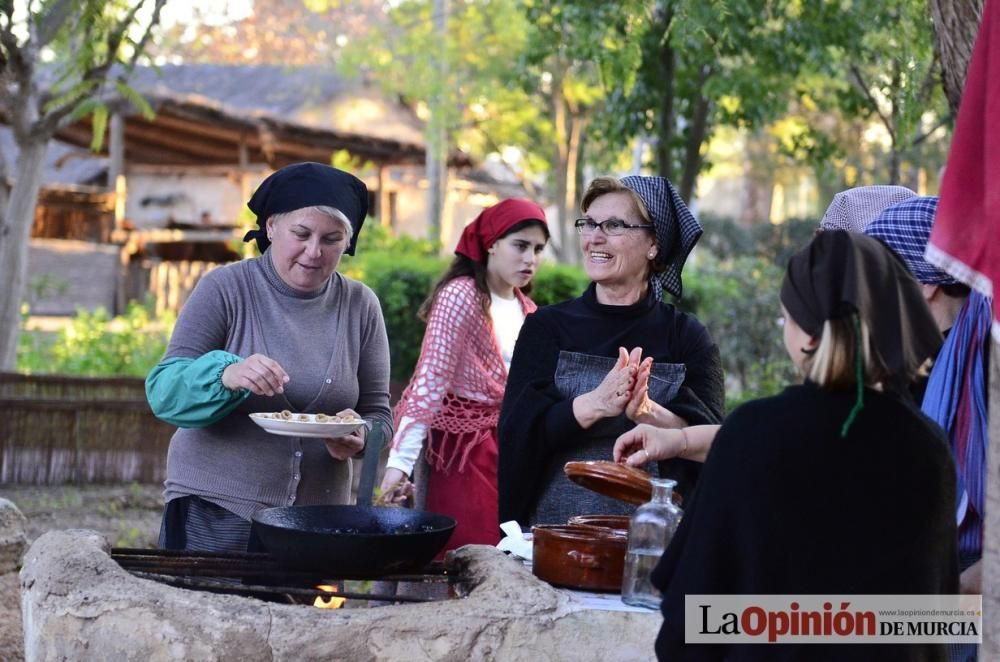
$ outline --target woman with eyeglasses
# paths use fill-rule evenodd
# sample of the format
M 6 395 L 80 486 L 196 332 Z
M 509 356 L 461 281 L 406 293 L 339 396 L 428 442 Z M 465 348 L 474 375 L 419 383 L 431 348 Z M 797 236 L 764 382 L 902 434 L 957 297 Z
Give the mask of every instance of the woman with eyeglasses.
M 721 422 L 724 402 L 723 378 L 718 348 L 699 320 L 662 301 L 663 291 L 681 297 L 681 269 L 703 230 L 670 183 L 662 177 L 629 176 L 621 179 L 599 177 L 588 186 L 582 201 L 583 216 L 576 221 L 584 267 L 592 282 L 581 297 L 543 308 L 527 317 L 515 348 L 499 422 L 499 521 L 516 520 L 523 526 L 541 523 L 565 523 L 569 516 L 581 514 L 627 514 L 634 508 L 575 485 L 564 476 L 564 463 L 576 460 L 608 460 L 617 437 L 640 422 L 672 428 Z M 682 457 L 659 464 L 649 463 L 646 470 L 678 480 L 681 495 L 692 487 L 700 465 Z

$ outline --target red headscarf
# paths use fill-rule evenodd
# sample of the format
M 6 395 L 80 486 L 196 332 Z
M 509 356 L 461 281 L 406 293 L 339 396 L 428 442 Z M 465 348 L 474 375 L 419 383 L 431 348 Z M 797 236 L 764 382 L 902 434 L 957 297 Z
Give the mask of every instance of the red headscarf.
M 463 255 L 477 262 L 485 261 L 488 249 L 513 226 L 525 220 L 535 220 L 542 223 L 548 236 L 546 217 L 542 208 L 530 200 L 511 198 L 502 201 L 483 210 L 474 221 L 465 227 L 455 250 L 456 254 Z

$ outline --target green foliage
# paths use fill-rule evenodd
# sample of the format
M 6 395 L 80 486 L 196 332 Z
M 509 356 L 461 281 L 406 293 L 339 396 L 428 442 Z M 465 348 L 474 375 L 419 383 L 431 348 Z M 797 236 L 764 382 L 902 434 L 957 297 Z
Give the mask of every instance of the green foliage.
M 363 282 L 374 290 L 380 301 L 390 343 L 391 378 L 395 381 L 408 381 L 419 356 L 424 330 L 424 323 L 417 318 L 417 310 L 428 295 L 434 283 L 448 265 L 445 259 L 416 254 L 407 254 L 399 252 L 372 252 L 362 256 L 359 250 L 359 257 L 340 270 L 347 275 Z
M 440 255 L 441 247 L 439 241 L 431 240 L 424 238 L 415 238 L 407 235 L 397 236 L 388 228 L 378 223 L 376 219 L 368 218 L 359 237 L 356 257 L 345 256 L 345 262 L 363 259 L 369 254 L 376 253 L 414 255 L 424 257 L 436 257 Z
M 109 109 L 105 95 L 106 87 L 113 87 L 119 96 L 129 102 L 147 119 L 154 118 L 154 111 L 148 102 L 125 82 L 150 37 L 150 31 L 158 22 L 163 0 L 128 2 L 124 0 L 78 0 L 74 5 L 72 16 L 56 3 L 43 3 L 29 18 L 33 35 L 40 43 L 33 47 L 45 46 L 47 66 L 51 68 L 51 82 L 48 86 L 49 97 L 43 108 L 43 113 L 64 114 L 70 121 L 89 116 L 92 120 L 92 149 L 99 150 L 103 144 L 109 117 Z M 152 18 L 147 22 L 136 18 L 143 5 L 152 6 Z M 113 65 L 120 67 L 113 81 L 110 72 Z M 30 41 L 19 46 L 27 47 Z
M 536 274 L 532 284 L 531 298 L 539 306 L 549 305 L 580 296 L 590 282 L 585 273 L 578 267 L 553 263 L 543 263 Z
M 145 376 L 162 357 L 175 321 L 173 314 L 168 313 L 156 318 L 148 307 L 131 301 L 125 315 L 112 318 L 102 307 L 93 312 L 80 310 L 69 326 L 58 333 L 55 341 L 47 342 L 28 332 L 22 333 L 18 351 L 17 370 L 24 373 L 51 373 L 90 376 Z
M 684 276 L 685 294 L 678 307 L 696 315 L 709 331 L 719 347 L 726 375 L 727 411 L 734 405 L 747 399 L 769 395 L 797 380 L 795 370 L 784 348 L 780 325 L 780 305 L 778 296 L 783 270 L 765 257 L 747 257 L 723 260 L 700 255 L 697 263 L 686 268 Z
M 765 259 L 783 269 L 792 254 L 810 241 L 819 225 L 819 221 L 811 218 L 799 219 L 789 219 L 781 223 L 760 223 L 749 226 L 742 225 L 729 218 L 703 214 L 698 218 L 705 231 L 699 243 L 699 251 L 706 250 L 719 260 L 730 260 L 743 256 L 754 255 Z

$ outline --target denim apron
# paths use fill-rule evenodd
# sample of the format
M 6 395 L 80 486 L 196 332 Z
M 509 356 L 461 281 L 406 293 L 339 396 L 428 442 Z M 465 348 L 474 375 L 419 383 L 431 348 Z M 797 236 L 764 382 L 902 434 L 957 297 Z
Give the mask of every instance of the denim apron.
M 602 419 L 586 430 L 572 447 L 558 450 L 548 457 L 544 470 L 540 495 L 529 521 L 533 524 L 563 524 L 571 516 L 585 514 L 612 514 L 629 515 L 635 510 L 635 506 L 597 493 L 577 485 L 567 478 L 563 468 L 566 462 L 592 460 L 611 461 L 615 439 L 636 425 L 623 414 L 615 417 Z M 575 352 L 560 351 L 555 376 L 555 385 L 562 398 L 570 400 L 595 389 L 615 365 L 618 359 Z M 664 407 L 676 396 L 685 378 L 686 368 L 684 364 L 653 363 L 649 381 L 649 398 Z M 644 469 L 657 476 L 656 463 L 649 463 Z

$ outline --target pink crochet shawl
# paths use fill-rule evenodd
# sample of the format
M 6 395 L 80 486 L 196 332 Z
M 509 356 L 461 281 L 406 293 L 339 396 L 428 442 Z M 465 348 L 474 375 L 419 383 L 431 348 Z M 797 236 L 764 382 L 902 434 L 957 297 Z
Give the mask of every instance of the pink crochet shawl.
M 461 277 L 450 282 L 440 291 L 430 313 L 420 355 L 413 376 L 395 408 L 396 440 L 402 439 L 406 431 L 399 426 L 404 415 L 444 433 L 439 440 L 429 441 L 425 453 L 427 460 L 435 469 L 446 472 L 456 465 L 459 472 L 463 470 L 471 450 L 488 438 L 497 424 L 507 378 L 507 373 L 489 315 L 483 314 L 474 281 L 471 277 Z M 532 301 L 515 288 L 515 293 L 526 315 L 538 308 Z

